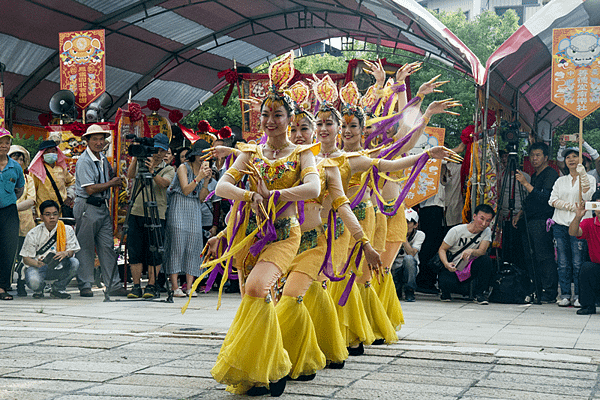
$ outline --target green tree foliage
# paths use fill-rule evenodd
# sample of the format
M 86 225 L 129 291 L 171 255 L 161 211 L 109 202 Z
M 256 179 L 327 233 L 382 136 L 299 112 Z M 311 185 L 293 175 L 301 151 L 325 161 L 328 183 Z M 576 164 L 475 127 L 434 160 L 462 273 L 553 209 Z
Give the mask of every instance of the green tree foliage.
M 600 150 L 600 108 L 592 113 L 583 120 L 583 139 L 596 150 Z M 579 120 L 577 117 L 571 116 L 566 122 L 555 130 L 555 137 L 566 134 L 579 134 Z M 554 139 L 553 143 L 554 155 L 559 147 L 559 141 Z M 578 142 L 567 143 L 567 146 L 578 146 Z
M 446 128 L 447 143 L 452 147 L 459 143 L 462 129 L 472 123 L 475 110 L 476 89 L 471 78 L 436 60 L 428 59 L 421 70 L 411 77 L 411 88 L 413 95 L 416 94 L 420 85 L 438 74 L 443 75 L 438 79 L 451 81 L 443 87 L 444 93 L 429 95 L 425 101 L 425 106 L 432 101 L 451 97 L 461 102 L 464 106 L 459 110 L 460 116 L 445 115 L 435 116 L 430 125 Z M 501 16 L 489 11 L 483 13 L 471 21 L 467 20 L 463 12 L 434 12 L 432 13 L 472 50 L 482 63 L 518 28 L 518 17 L 514 11 L 510 10 Z M 388 62 L 402 64 L 419 59 L 414 54 L 398 51 L 394 54 L 385 54 L 386 48 L 377 48 L 375 44 L 367 44 L 364 51 L 344 51 L 344 57 L 334 57 L 330 55 L 315 55 L 298 58 L 294 62 L 296 69 L 303 73 L 314 73 L 323 69 L 333 70 L 343 74 L 347 68 L 347 60 L 355 58 L 367 58 L 386 57 Z M 207 119 L 213 127 L 219 128 L 225 125 L 241 125 L 241 120 L 237 89 L 235 89 L 226 107 L 221 106 L 226 90 L 224 89 L 191 113 L 182 121 L 187 127 L 195 128 L 199 120 Z M 255 72 L 266 72 L 269 64 L 265 63 L 255 69 Z
M 33 135 L 27 138 L 23 136 L 16 134 L 12 142 L 13 145 L 18 145 L 22 146 L 29 151 L 32 160 L 38 150 L 39 146 L 43 139 L 35 139 Z

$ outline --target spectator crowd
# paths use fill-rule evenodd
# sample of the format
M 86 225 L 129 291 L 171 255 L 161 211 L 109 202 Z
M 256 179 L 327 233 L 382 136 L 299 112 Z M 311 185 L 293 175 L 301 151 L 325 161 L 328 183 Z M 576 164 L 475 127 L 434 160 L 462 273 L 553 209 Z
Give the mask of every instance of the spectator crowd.
M 5 129 L 0 129 L 0 209 L 0 240 L 3 244 L 0 260 L 0 300 L 12 300 L 12 283 L 16 283 L 16 296 L 28 296 L 27 287 L 37 299 L 49 292 L 51 297 L 69 299 L 66 286 L 76 277 L 80 297 L 93 297 L 92 287 L 102 281 L 109 295 L 133 298 L 154 298 L 165 292 L 168 280 L 176 297 L 197 296 L 190 292 L 193 282 L 202 272 L 202 251 L 207 239 L 224 229 L 230 202 L 213 195 L 217 182 L 226 170 L 225 157 L 206 158 L 206 150 L 214 146 L 235 147 L 235 135 L 218 137 L 208 132 L 190 147 L 170 148 L 169 138 L 161 133 L 154 137 L 155 152 L 146 159 L 132 158 L 127 171 L 132 201 L 127 226 L 127 249 L 130 277 L 118 270 L 109 203 L 111 188 L 122 188 L 124 177 L 116 176 L 104 153 L 110 132 L 97 125 L 91 125 L 83 136 L 88 146 L 77 162 L 75 177 L 69 172 L 58 142 L 43 140 L 33 158 L 23 146 L 12 145 L 12 134 Z M 586 211 L 585 201 L 599 201 L 597 164 L 600 160 L 599 152 L 584 142 L 583 163 L 579 163 L 579 149 L 561 144 L 555 161 L 551 161 L 548 144 L 537 142 L 529 146 L 527 157 L 530 175 L 506 160 L 519 157 L 513 150 L 501 151 L 498 169 L 499 210 L 483 203 L 475 208 L 469 221 L 463 224 L 462 211 L 464 201 L 459 164 L 444 163 L 437 195 L 406 211 L 407 235 L 391 268 L 398 298 L 411 302 L 416 301 L 415 292 L 439 294 L 442 301 L 452 301 L 452 295 L 462 295 L 484 305 L 500 261 L 526 271 L 530 282 L 529 301 L 577 307 L 577 314 L 594 314 L 600 284 L 600 211 Z M 239 291 L 236 280 L 226 282 L 227 293 Z M 156 213 L 156 224 L 149 230 L 148 212 Z M 125 290 L 122 283 L 126 278 L 133 284 L 130 291 Z M 143 289 L 141 279 L 145 269 L 148 283 Z M 156 243 L 155 231 L 159 232 L 162 243 Z M 461 145 L 453 150 L 461 153 L 465 147 Z

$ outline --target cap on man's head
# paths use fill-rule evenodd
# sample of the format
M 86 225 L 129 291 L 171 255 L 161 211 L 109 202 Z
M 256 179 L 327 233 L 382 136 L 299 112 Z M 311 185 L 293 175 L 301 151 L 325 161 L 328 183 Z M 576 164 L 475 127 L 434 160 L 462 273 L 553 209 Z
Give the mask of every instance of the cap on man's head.
M 51 140 L 45 140 L 41 142 L 39 146 L 38 151 L 42 151 L 47 149 L 49 148 L 53 148 L 57 147 L 57 145 L 55 141 Z
M 8 138 L 13 139 L 11 132 L 4 128 L 0 128 L 0 138 L 3 137 L 10 137 Z
M 569 154 L 573 153 L 577 153 L 575 154 L 579 155 L 579 149 L 575 147 L 570 147 L 563 150 L 562 155 L 563 158 L 566 158 Z
M 164 134 L 163 133 L 159 133 L 154 136 L 154 147 L 156 148 L 160 148 L 166 151 L 168 151 L 169 147 L 169 141 L 168 137 Z
M 414 210 L 411 208 L 409 208 L 405 210 L 405 216 L 408 222 L 413 221 L 416 223 L 418 223 L 419 219 L 418 213 Z
M 97 124 L 93 124 L 88 127 L 86 131 L 82 136 L 83 139 L 87 136 L 97 134 L 103 134 L 105 138 L 111 135 L 110 131 Z

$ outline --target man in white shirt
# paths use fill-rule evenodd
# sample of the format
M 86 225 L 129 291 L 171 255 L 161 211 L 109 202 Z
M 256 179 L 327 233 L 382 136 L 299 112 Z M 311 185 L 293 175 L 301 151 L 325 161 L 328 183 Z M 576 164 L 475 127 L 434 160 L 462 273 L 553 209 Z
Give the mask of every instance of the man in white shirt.
M 71 295 L 66 292 L 66 286 L 76 276 L 79 262 L 73 255 L 80 249 L 75 233 L 72 228 L 59 221 L 59 205 L 53 200 L 45 200 L 39 207 L 43 223 L 30 230 L 25 238 L 20 254 L 23 258 L 23 262 L 27 268 L 24 268 L 25 280 L 26 285 L 34 291 L 33 298 L 40 298 L 44 297 L 45 278 L 55 279 L 50 294 L 52 298 L 70 299 Z M 54 268 L 50 268 L 52 264 L 57 264 Z
M 403 242 L 396 258 L 392 266 L 392 273 L 396 287 L 396 292 L 400 300 L 402 297 L 402 288 L 404 285 L 405 299 L 408 302 L 414 302 L 415 298 L 414 293 L 416 289 L 416 279 L 419 269 L 419 259 L 418 254 L 425 239 L 425 233 L 417 229 L 419 218 L 417 212 L 410 208 L 405 210 L 405 216 L 407 220 L 407 240 Z
M 495 214 L 493 208 L 486 204 L 480 204 L 474 209 L 472 223 L 459 225 L 449 230 L 438 252 L 441 261 L 444 266 L 439 273 L 439 283 L 442 301 L 451 301 L 451 293 L 457 293 L 468 294 L 470 281 L 474 282 L 473 289 L 474 301 L 485 306 L 488 302 L 483 293 L 488 290 L 493 268 L 493 264 L 490 258 L 486 254 L 491 241 L 491 231 L 489 226 Z M 457 268 L 462 260 L 468 261 L 472 260 L 469 277 L 462 276 L 466 280 L 461 280 L 457 274 Z

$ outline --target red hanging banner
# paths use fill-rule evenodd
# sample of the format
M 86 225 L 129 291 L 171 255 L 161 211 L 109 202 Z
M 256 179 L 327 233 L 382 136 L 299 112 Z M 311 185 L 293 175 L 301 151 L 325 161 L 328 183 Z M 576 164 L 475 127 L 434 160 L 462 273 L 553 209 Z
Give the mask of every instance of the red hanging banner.
M 106 69 L 105 62 L 105 30 L 91 30 L 87 31 L 67 32 L 59 33 L 60 63 L 60 90 L 69 90 L 75 94 L 77 107 L 84 109 L 105 91 L 105 73 Z

